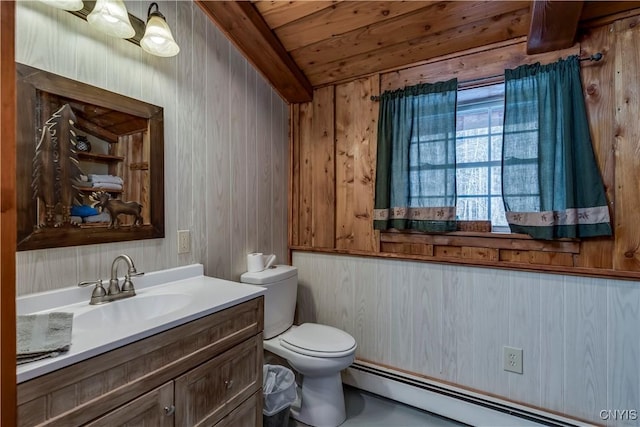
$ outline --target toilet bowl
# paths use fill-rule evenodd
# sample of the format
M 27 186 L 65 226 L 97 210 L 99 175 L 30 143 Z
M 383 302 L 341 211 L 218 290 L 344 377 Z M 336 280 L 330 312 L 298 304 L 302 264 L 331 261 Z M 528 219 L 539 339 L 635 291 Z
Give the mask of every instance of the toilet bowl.
M 286 360 L 293 369 L 302 375 L 302 384 L 298 386 L 299 400 L 291 407 L 291 415 L 295 419 L 313 427 L 336 427 L 345 421 L 346 413 L 340 371 L 346 368 L 353 363 L 357 345 L 354 338 L 346 332 L 331 326 L 312 323 L 305 323 L 299 326 L 293 325 L 297 287 L 297 271 L 294 267 L 277 265 L 274 269 L 256 273 L 244 273 L 241 277 L 241 281 L 266 287 L 264 307 L 265 317 L 264 337 L 264 349 Z
M 273 353 L 287 360 L 291 367 L 303 376 L 300 391 L 300 403 L 291 408 L 291 413 L 294 418 L 306 424 L 317 427 L 336 427 L 346 420 L 346 413 L 340 371 L 351 365 L 354 361 L 356 345 L 355 340 L 345 332 L 329 326 L 310 323 L 306 323 L 299 326 L 293 326 L 282 334 L 271 339 L 264 341 L 264 349 Z

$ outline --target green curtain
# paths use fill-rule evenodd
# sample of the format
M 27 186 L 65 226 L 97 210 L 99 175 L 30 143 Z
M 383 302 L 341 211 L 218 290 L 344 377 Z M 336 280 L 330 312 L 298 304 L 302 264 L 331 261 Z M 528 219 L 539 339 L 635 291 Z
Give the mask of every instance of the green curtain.
M 603 184 L 593 152 L 580 76 L 579 60 L 576 55 L 549 65 L 525 65 L 505 72 L 505 108 L 503 133 L 502 185 L 506 216 L 512 232 L 525 233 L 537 239 L 572 238 L 611 235 L 610 217 Z
M 376 188 L 374 218 L 374 228 L 382 230 L 391 229 L 412 229 L 430 232 L 455 231 L 456 172 L 455 149 L 457 78 L 449 81 L 430 84 L 421 84 L 394 91 L 387 91 L 380 96 L 378 131 Z

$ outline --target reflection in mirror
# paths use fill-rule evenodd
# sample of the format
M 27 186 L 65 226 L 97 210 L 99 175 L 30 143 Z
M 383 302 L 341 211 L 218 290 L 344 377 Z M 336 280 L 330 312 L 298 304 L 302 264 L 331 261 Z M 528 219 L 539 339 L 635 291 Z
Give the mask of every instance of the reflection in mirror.
M 164 237 L 163 199 L 163 143 L 162 108 L 26 66 L 17 63 L 18 85 L 18 163 L 18 250 L 23 250 L 151 238 Z

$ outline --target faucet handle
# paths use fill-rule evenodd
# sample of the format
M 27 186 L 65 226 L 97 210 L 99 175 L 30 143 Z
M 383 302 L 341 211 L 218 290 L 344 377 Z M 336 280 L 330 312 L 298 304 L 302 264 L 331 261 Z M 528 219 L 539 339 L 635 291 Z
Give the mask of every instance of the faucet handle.
M 132 275 L 128 274 L 124 276 L 126 277 L 125 278 L 121 288 L 121 292 L 131 293 L 131 296 L 135 295 L 135 291 L 133 283 L 131 280 Z M 133 274 L 133 276 L 138 276 L 143 274 L 145 273 L 141 273 L 137 274 Z
M 90 305 L 94 305 L 104 303 L 107 292 L 103 286 L 102 280 L 97 280 L 95 281 L 85 281 L 78 283 L 78 287 L 84 287 L 92 285 L 96 285 L 92 293 L 90 301 Z
M 100 278 L 99 280 L 91 281 L 83 281 L 78 283 L 79 288 L 80 287 L 84 287 L 92 285 L 96 285 L 96 287 L 101 286 L 102 286 L 102 281 Z
M 121 288 L 121 292 L 126 292 L 132 294 L 130 295 L 135 295 L 135 291 L 133 283 L 131 280 L 132 277 L 140 276 L 144 275 L 144 272 L 137 272 L 134 268 L 129 270 L 125 277 L 124 281 Z

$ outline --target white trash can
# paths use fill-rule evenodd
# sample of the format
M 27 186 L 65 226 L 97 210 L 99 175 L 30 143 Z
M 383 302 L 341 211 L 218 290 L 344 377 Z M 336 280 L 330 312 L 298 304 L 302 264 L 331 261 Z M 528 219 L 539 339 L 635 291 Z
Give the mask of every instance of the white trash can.
M 290 407 L 296 399 L 296 392 L 295 375 L 291 370 L 283 366 L 265 364 L 263 367 L 263 395 L 264 399 L 263 412 L 263 427 L 288 427 Z

